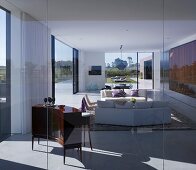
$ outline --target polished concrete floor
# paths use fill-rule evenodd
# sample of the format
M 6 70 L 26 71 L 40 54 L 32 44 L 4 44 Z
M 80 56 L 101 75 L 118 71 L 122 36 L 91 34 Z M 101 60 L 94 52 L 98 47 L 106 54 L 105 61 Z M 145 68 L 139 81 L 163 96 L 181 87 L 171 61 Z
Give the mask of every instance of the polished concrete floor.
M 152 170 L 156 169 L 161 170 L 196 170 L 196 130 L 164 130 L 166 131 L 157 130 L 153 131 L 149 128 L 136 131 L 91 131 L 91 135 L 93 147 L 92 152 L 89 147 L 88 138 L 84 139 L 87 141 L 87 146 L 82 148 L 83 161 L 80 161 L 78 151 L 72 149 L 67 151 L 66 160 L 66 165 L 63 164 L 63 149 L 59 144 L 54 142 L 41 140 L 40 145 L 35 141 L 34 150 L 31 149 L 31 134 L 20 135 L 22 134 L 14 135 L 0 143 L 0 170 L 33 170 L 37 169 L 66 170 L 88 169 L 97 170 Z M 86 93 L 79 93 L 73 96 L 71 89 L 67 91 L 64 91 L 64 85 L 60 83 L 58 91 L 60 95 L 56 97 L 57 104 L 64 104 L 80 108 L 82 98 Z M 100 99 L 99 92 L 91 92 L 86 94 L 88 94 L 91 100 L 94 101 Z M 158 99 L 162 96 L 156 93 L 149 93 L 149 99 Z
M 89 149 L 89 144 L 82 148 L 83 161 L 80 161 L 78 151 L 72 149 L 67 151 L 66 164 L 63 164 L 63 150 L 61 146 L 54 142 L 49 142 L 42 140 L 39 145 L 36 140 L 34 150 L 31 149 L 31 134 L 23 135 L 14 135 L 1 143 L 0 144 L 0 170 L 19 170 L 49 169 L 53 170 L 82 169 L 105 170 L 131 170 L 129 169 L 138 170 L 152 170 L 156 169 L 163 170 L 161 169 L 170 170 L 196 170 L 196 149 L 195 145 L 196 141 L 196 131 L 192 130 L 176 131 L 175 130 L 169 131 L 152 131 L 149 129 L 135 132 L 129 131 L 92 131 L 91 133 L 93 146 L 93 150 Z

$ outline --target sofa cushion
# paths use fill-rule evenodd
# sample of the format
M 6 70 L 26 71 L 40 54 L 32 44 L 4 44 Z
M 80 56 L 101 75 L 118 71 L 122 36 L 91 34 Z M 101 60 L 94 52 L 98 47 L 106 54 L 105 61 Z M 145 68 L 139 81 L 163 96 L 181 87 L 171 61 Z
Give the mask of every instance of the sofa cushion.
M 139 97 L 138 90 L 131 90 L 130 95 L 133 97 Z
M 105 93 L 105 97 L 112 97 L 112 91 L 110 90 L 105 90 L 104 93 Z
M 131 102 L 126 102 L 122 104 L 118 103 L 115 103 L 115 107 L 119 109 L 132 109 L 133 107 L 133 103 Z
M 116 90 L 112 92 L 112 96 L 115 97 L 125 97 L 126 95 L 126 93 L 122 90 L 117 90 L 119 91 Z
M 98 99 L 97 104 L 97 106 L 101 108 L 114 108 L 115 106 L 113 101 L 99 101 Z
M 135 104 L 135 108 L 138 109 L 145 109 L 153 107 L 152 106 L 152 102 L 150 101 L 146 102 L 136 102 Z
M 156 108 L 167 107 L 168 105 L 168 103 L 164 101 L 153 101 L 152 106 L 152 108 Z

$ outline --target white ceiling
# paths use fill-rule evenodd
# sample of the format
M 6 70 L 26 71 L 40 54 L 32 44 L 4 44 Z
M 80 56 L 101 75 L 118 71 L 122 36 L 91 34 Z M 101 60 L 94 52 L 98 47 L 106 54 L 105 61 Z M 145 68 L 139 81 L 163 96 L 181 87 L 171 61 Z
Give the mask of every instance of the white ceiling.
M 120 45 L 123 45 L 123 51 L 149 51 L 161 49 L 163 48 L 163 39 L 166 45 L 172 44 L 196 33 L 196 0 L 118 0 L 43 0 L 8 0 L 12 3 L 38 20 L 46 22 L 55 36 L 60 40 L 73 47 L 88 51 L 119 52 Z M 163 29 L 163 15 L 164 17 L 164 32 Z

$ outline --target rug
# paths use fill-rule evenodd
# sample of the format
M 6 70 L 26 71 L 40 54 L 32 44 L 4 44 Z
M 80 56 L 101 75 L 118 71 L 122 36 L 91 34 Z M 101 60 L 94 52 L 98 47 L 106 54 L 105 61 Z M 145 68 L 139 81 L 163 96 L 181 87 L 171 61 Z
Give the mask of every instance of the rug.
M 171 119 L 171 123 L 169 124 L 154 125 L 136 126 L 121 126 L 115 125 L 101 124 L 97 124 L 93 123 L 94 121 L 92 117 L 92 120 L 91 126 L 90 130 L 93 131 L 130 131 L 147 130 L 183 130 L 196 130 L 196 122 L 193 121 L 187 117 L 179 113 L 174 110 L 172 110 Z

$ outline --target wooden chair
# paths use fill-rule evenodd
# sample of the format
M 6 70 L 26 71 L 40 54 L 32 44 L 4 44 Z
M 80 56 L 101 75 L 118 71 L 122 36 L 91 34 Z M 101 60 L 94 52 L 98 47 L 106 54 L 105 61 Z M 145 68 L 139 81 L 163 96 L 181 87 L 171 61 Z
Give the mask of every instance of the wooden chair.
M 81 107 L 83 122 L 82 121 L 83 126 L 84 141 L 84 147 L 85 145 L 85 131 L 86 133 L 85 127 L 87 126 L 88 130 L 89 140 L 91 149 L 92 151 L 92 145 L 90 133 L 91 119 L 94 116 L 95 112 L 95 107 L 97 106 L 93 105 L 92 106 L 88 104 L 85 97 L 83 97 Z

